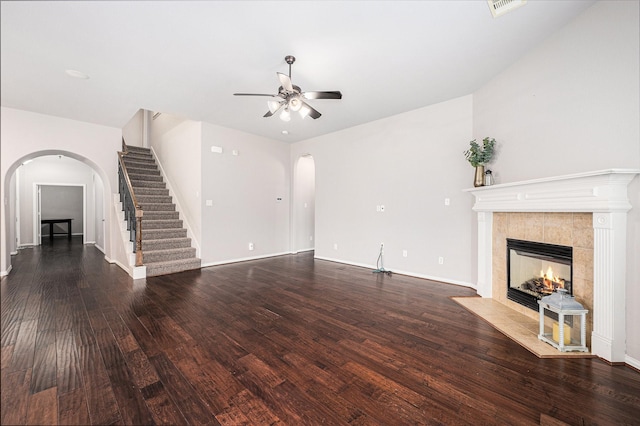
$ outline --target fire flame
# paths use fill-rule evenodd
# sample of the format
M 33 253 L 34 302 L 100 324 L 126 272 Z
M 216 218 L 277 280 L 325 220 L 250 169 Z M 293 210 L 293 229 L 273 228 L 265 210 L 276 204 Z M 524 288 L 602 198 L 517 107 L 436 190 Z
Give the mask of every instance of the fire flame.
M 559 277 L 555 276 L 550 265 L 545 273 L 542 269 L 540 272 L 540 276 L 543 280 L 545 287 L 551 290 L 555 290 L 557 288 L 564 288 L 564 280 Z

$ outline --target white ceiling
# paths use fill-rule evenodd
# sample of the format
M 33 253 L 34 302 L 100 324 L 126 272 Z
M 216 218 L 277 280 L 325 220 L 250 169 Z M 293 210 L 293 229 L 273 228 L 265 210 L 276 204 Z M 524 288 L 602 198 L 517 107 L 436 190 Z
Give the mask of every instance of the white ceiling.
M 289 142 L 302 140 L 465 95 L 469 95 L 594 3 L 593 1 L 535 0 L 499 18 L 493 18 L 485 0 L 466 1 L 96 1 L 42 2 L 1 1 L 1 102 L 3 106 L 122 128 L 140 108 L 178 115 Z M 344 99 L 308 101 L 323 114 L 318 120 L 294 118 L 287 124 L 276 117 L 262 118 L 267 109 L 265 97 L 233 97 L 233 92 L 276 93 L 279 84 L 275 72 L 289 72 L 284 57 L 290 53 L 296 57 L 291 80 L 304 90 L 341 90 Z M 89 80 L 72 79 L 64 73 L 69 68 L 89 74 Z

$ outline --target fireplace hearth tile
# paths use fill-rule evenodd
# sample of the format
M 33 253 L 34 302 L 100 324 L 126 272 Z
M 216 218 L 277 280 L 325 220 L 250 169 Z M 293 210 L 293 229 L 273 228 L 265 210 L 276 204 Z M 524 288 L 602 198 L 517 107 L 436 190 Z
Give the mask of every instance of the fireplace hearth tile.
M 453 300 L 468 310 L 486 321 L 495 328 L 540 358 L 590 358 L 595 357 L 589 353 L 573 352 L 561 352 L 550 345 L 538 339 L 539 326 L 538 321 L 516 311 L 493 299 L 476 297 L 452 297 Z

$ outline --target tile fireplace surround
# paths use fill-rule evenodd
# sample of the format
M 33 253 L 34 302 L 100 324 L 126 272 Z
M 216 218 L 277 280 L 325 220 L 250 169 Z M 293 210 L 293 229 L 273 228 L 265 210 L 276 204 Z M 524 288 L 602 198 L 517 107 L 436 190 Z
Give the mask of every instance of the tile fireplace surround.
M 484 298 L 492 298 L 512 308 L 516 305 L 506 298 L 506 237 L 513 235 L 519 238 L 574 247 L 574 272 L 577 286 L 574 296 L 589 308 L 591 339 L 591 353 L 610 362 L 625 362 L 626 323 L 625 310 L 627 213 L 631 208 L 627 192 L 628 185 L 640 171 L 635 169 L 611 169 L 606 170 L 467 189 L 476 197 L 473 210 L 477 212 L 478 228 L 478 274 L 477 293 Z M 515 308 L 527 314 L 536 313 L 528 308 Z M 497 252 L 501 258 L 495 259 Z

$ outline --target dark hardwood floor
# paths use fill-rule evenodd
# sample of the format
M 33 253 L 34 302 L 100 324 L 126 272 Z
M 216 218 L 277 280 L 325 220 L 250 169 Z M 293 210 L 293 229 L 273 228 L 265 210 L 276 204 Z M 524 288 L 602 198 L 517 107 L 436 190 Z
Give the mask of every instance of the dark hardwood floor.
M 640 374 L 628 367 L 609 365 L 597 359 L 539 359 L 451 300 L 450 296 L 474 296 L 471 289 L 397 275 L 375 275 L 371 270 L 316 260 L 308 253 L 208 268 L 135 282 L 119 268 L 104 261 L 102 253 L 91 246 L 84 246 L 74 239 L 71 243 L 61 239 L 39 248 L 22 250 L 13 259 L 14 270 L 1 281 L 2 311 L 2 424 L 331 424 L 511 424 L 640 424 Z

